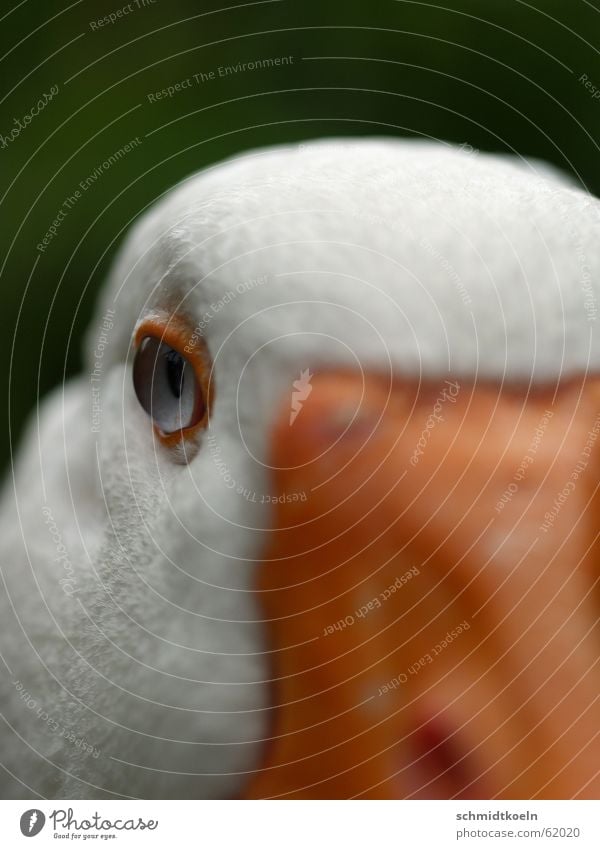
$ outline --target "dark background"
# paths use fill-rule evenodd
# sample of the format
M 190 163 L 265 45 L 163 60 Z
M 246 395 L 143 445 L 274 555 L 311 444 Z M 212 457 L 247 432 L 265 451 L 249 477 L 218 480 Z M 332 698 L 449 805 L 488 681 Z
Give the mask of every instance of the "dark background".
M 260 145 L 331 135 L 419 135 L 469 144 L 478 149 L 541 156 L 574 173 L 594 193 L 600 192 L 599 145 L 600 101 L 600 7 L 588 0 L 444 0 L 432 4 L 410 0 L 282 0 L 225 7 L 227 1 L 139 0 L 128 15 L 94 32 L 89 23 L 126 5 L 122 0 L 65 2 L 11 1 L 0 8 L 0 134 L 5 137 L 53 84 L 60 91 L 37 117 L 0 151 L 1 318 L 3 426 L 0 462 L 4 463 L 36 398 L 79 368 L 81 337 L 112 254 L 131 220 L 160 193 L 191 172 L 224 156 Z M 240 73 L 196 85 L 155 104 L 146 95 L 199 72 L 275 56 L 293 56 L 292 65 Z M 77 202 L 43 255 L 36 248 L 64 201 L 103 160 L 138 135 L 143 143 L 103 174 Z M 598 90 L 598 100 L 580 80 L 583 73 Z

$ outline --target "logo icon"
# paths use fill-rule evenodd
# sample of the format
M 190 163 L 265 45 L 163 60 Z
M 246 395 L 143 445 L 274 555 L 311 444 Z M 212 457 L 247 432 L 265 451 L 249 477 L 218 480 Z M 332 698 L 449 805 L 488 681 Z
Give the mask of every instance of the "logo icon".
M 33 837 L 40 833 L 45 823 L 45 815 L 40 809 L 31 809 L 24 812 L 20 819 L 20 828 L 23 835 L 29 837 Z
M 304 400 L 305 402 L 312 391 L 312 386 L 310 382 L 313 376 L 308 369 L 301 371 L 299 378 L 293 382 L 293 389 L 291 402 L 290 423 L 290 427 L 294 422 L 302 408 Z

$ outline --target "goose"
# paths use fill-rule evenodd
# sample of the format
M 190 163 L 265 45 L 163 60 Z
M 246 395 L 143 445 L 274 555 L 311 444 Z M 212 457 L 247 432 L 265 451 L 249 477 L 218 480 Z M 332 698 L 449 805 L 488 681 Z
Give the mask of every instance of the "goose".
M 1 793 L 4 798 L 597 798 L 599 783 L 598 689 L 597 494 L 600 348 L 595 324 L 600 271 L 599 202 L 551 165 L 432 141 L 364 138 L 323 140 L 254 150 L 196 173 L 160 198 L 134 223 L 113 264 L 85 339 L 84 370 L 43 399 L 29 422 L 4 484 L 0 514 Z

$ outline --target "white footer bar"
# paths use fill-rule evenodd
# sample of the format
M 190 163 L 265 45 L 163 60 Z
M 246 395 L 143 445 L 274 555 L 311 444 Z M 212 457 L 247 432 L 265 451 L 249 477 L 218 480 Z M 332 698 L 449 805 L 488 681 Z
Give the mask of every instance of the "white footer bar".
M 135 846 L 206 849 L 254 849 L 325 849 L 331 847 L 346 849 L 444 849 L 448 847 L 513 847 L 572 847 L 576 849 L 598 849 L 600 845 L 600 803 L 591 801 L 512 801 L 508 802 L 388 801 L 55 801 L 0 801 L 0 847 L 85 845 Z

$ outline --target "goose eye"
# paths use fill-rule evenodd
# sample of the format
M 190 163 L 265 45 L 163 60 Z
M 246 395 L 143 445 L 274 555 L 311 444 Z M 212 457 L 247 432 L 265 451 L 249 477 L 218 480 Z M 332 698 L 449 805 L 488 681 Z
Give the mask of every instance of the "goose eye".
M 205 411 L 204 397 L 191 363 L 178 351 L 156 337 L 146 336 L 140 342 L 133 365 L 133 380 L 135 392 L 141 405 L 162 433 L 169 434 L 192 427 L 203 418 Z

